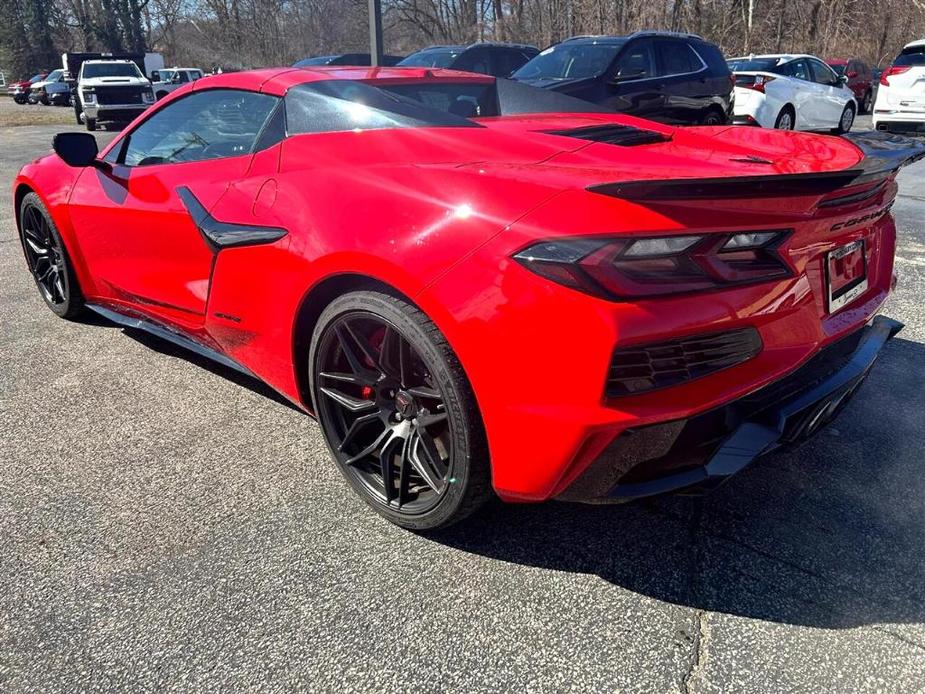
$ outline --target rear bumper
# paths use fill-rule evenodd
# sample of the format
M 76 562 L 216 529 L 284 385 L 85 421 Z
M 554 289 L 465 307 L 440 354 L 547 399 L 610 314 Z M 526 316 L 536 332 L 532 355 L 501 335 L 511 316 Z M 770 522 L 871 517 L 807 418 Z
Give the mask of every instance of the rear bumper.
M 626 431 L 615 439 L 576 480 L 557 497 L 562 500 L 596 503 L 615 503 L 674 491 L 703 492 L 716 486 L 761 456 L 807 439 L 835 418 L 863 383 L 885 344 L 903 328 L 900 322 L 878 315 L 863 328 L 830 345 L 797 370 L 751 394 L 693 417 Z
M 889 132 L 904 133 L 925 133 L 925 112 L 920 111 L 914 112 L 891 111 L 878 113 L 875 111 L 873 118 L 873 126 L 876 130 Z

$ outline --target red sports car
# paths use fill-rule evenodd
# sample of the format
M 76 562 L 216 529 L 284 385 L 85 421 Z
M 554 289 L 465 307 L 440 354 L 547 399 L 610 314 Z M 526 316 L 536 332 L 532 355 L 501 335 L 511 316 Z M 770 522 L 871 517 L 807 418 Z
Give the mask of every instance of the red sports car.
M 86 309 L 197 351 L 262 380 L 317 418 L 335 460 L 354 489 L 378 512 L 407 528 L 435 528 L 460 519 L 494 492 L 507 501 L 622 501 L 673 490 L 708 488 L 763 454 L 808 436 L 832 419 L 865 378 L 882 346 L 902 325 L 877 314 L 892 287 L 895 228 L 891 213 L 897 168 L 925 152 L 910 141 L 876 134 L 851 139 L 732 127 L 675 128 L 605 112 L 567 97 L 480 75 L 411 68 L 264 69 L 205 78 L 176 91 L 134 121 L 101 154 L 89 133 L 59 134 L 53 153 L 25 166 L 14 182 L 16 217 L 28 266 L 46 303 L 59 317 L 74 318 Z

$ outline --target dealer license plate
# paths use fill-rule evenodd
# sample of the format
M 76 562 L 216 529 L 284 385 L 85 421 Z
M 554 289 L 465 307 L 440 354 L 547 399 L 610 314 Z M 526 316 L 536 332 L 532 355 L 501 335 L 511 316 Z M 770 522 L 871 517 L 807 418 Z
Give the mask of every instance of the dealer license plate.
M 826 265 L 826 274 L 828 286 L 828 313 L 834 313 L 864 293 L 868 286 L 864 240 L 858 240 L 833 250 L 827 254 Z

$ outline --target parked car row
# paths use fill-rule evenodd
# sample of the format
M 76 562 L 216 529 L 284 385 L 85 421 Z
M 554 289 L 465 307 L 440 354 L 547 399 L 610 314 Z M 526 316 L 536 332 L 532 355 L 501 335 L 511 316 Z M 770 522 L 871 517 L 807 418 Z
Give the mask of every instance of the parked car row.
M 385 65 L 450 69 L 487 74 L 510 79 L 591 102 L 602 108 L 671 124 L 721 125 L 727 122 L 781 129 L 849 131 L 857 114 L 869 111 L 877 90 L 872 70 L 862 61 L 853 58 L 824 60 L 805 54 L 743 56 L 726 61 L 719 47 L 694 34 L 647 30 L 624 36 L 575 36 L 542 50 L 523 44 L 487 43 L 427 47 L 401 60 L 391 55 Z M 322 65 L 371 64 L 367 53 L 309 58 L 295 63 L 296 68 Z
M 588 101 L 602 108 L 671 124 L 717 125 L 730 123 L 779 129 L 848 132 L 858 114 L 874 111 L 874 127 L 883 130 L 919 131 L 925 128 L 925 41 L 911 42 L 882 74 L 857 58 L 834 58 L 826 61 L 808 54 L 749 55 L 725 60 L 719 47 L 694 34 L 645 30 L 624 36 L 574 36 L 540 51 L 532 45 L 490 42 L 427 47 L 408 56 L 385 56 L 384 65 L 460 70 L 506 78 Z M 134 55 L 70 54 L 79 57 L 71 65 L 65 53 L 63 70 L 43 71 L 26 80 L 10 84 L 8 90 L 17 103 L 73 104 L 78 121 L 92 130 L 100 120 L 125 120 L 186 83 L 203 77 L 202 69 L 174 67 L 151 70 Z M 293 64 L 300 68 L 371 65 L 369 53 L 346 53 L 308 57 Z M 86 75 L 81 67 L 85 60 L 90 64 Z
M 162 56 L 156 53 L 80 53 L 71 52 L 62 54 L 62 67 L 49 72 L 41 71 L 28 80 L 9 84 L 8 91 L 17 104 L 73 105 L 77 123 L 85 125 L 88 130 L 95 130 L 100 122 L 127 122 L 156 101 L 183 85 L 202 77 L 204 72 L 197 68 L 165 68 Z

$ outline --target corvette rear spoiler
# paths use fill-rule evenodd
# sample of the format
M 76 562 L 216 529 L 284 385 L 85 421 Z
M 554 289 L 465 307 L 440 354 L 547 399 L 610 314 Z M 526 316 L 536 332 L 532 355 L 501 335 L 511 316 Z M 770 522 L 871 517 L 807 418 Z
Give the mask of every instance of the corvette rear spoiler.
M 664 201 L 794 196 L 799 195 L 824 195 L 844 187 L 883 179 L 894 174 L 900 168 L 925 157 L 925 144 L 911 139 L 882 132 L 865 132 L 843 136 L 861 150 L 864 156 L 857 165 L 849 169 L 825 172 L 706 178 L 639 180 L 594 185 L 589 187 L 588 191 L 628 200 L 641 201 Z

